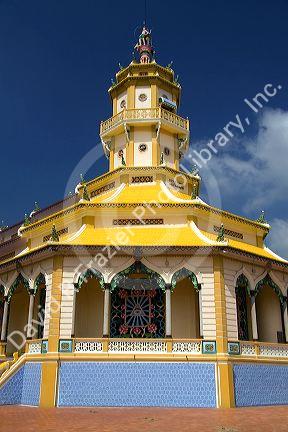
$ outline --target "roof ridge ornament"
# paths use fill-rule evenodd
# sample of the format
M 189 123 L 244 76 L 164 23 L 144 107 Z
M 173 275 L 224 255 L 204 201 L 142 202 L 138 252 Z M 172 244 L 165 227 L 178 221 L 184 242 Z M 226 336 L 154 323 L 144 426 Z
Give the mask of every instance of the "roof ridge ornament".
M 154 49 L 152 45 L 152 39 L 151 32 L 152 31 L 147 28 L 145 23 L 144 23 L 141 34 L 140 35 L 137 43 L 134 48 L 139 53 L 140 59 L 140 63 L 145 64 L 151 63 L 154 59 L 155 50 Z
M 222 222 L 219 230 L 218 233 L 218 235 L 216 241 L 219 242 L 224 242 L 225 240 L 225 230 L 224 225 Z
M 262 210 L 260 215 L 257 219 L 256 222 L 263 224 L 267 224 L 267 222 L 265 218 L 265 212 L 266 211 Z

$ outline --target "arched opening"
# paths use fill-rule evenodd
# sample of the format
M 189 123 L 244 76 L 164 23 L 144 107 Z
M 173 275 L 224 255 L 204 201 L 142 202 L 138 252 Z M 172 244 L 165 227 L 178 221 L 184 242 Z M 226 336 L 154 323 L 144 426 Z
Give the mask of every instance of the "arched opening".
M 172 338 L 187 338 L 191 339 L 196 338 L 200 338 L 200 315 L 199 294 L 201 286 L 199 285 L 195 274 L 186 269 L 182 269 L 173 275 L 172 282 L 172 289 L 173 289 L 171 306 L 172 308 Z
M 114 277 L 111 283 L 111 290 L 110 337 L 153 338 L 163 338 L 165 334 L 165 283 L 161 276 L 148 268 L 140 261 L 136 261 L 134 264 Z
M 9 310 L 8 326 L 7 337 L 7 346 L 6 350 L 8 355 L 16 351 L 23 351 L 26 341 L 26 336 L 28 319 L 29 305 L 29 282 L 20 274 L 16 279 L 10 289 L 8 294 Z
M 261 342 L 284 342 L 284 334 L 281 302 L 282 298 L 282 294 L 278 286 L 273 281 L 268 274 L 264 279 L 258 283 L 255 290 L 257 294 L 256 299 L 257 322 L 258 330 L 258 337 Z
M 45 277 L 41 272 L 36 279 L 34 286 L 35 296 L 33 312 L 33 324 L 32 322 L 33 330 L 33 337 L 38 339 L 42 339 L 44 334 L 45 309 L 46 301 L 46 284 Z
M 244 340 L 248 341 L 253 339 L 252 334 L 251 309 L 251 302 L 249 294 L 250 290 L 249 284 L 248 280 L 245 275 L 241 274 L 238 278 L 236 284 L 235 292 L 236 296 L 237 322 L 238 330 L 238 340 Z
M 81 275 L 75 287 L 76 291 L 75 302 L 75 315 L 74 334 L 76 338 L 98 338 L 102 337 L 103 325 L 104 301 L 104 294 L 103 290 L 104 282 L 102 275 L 95 270 L 89 269 Z

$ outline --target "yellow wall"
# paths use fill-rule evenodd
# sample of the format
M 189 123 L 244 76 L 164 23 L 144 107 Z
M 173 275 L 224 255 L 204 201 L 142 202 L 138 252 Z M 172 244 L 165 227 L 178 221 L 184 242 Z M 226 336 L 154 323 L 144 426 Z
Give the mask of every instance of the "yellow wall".
M 258 337 L 259 341 L 266 342 L 277 342 L 277 331 L 282 331 L 281 311 L 279 298 L 272 288 L 264 286 L 260 291 L 256 298 L 256 309 L 257 317 L 258 333 Z
M 174 291 L 172 294 L 172 337 L 177 338 L 199 338 L 199 303 L 198 294 L 189 280 L 185 278 L 185 280 L 178 282 Z
M 104 294 L 100 287 L 99 282 L 91 278 L 88 283 L 82 286 L 80 290 L 76 295 L 76 303 L 75 326 L 75 337 L 87 337 L 93 338 L 102 337 L 103 325 Z
M 22 345 L 23 339 L 26 341 L 26 333 L 24 329 L 27 324 L 28 320 L 29 302 L 29 296 L 27 291 L 24 286 L 19 286 L 14 293 L 11 300 L 10 304 L 10 308 L 8 329 L 7 336 L 11 335 L 11 339 L 18 345 Z M 7 340 L 7 353 L 10 354 L 16 351 L 18 351 L 17 347 L 13 346 L 13 343 Z M 12 333 L 16 331 L 20 333 Z

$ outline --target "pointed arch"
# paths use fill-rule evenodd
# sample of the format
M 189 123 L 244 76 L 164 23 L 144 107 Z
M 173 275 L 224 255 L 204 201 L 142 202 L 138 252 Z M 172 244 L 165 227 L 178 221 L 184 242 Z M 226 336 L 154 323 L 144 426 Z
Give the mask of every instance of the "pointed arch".
M 248 279 L 244 273 L 241 273 L 237 278 L 235 286 L 235 289 L 243 287 L 247 293 L 250 298 L 251 296 L 251 287 L 250 283 Z
M 75 289 L 78 293 L 85 282 L 86 284 L 89 279 L 95 279 L 99 281 L 100 286 L 102 290 L 104 290 L 104 286 L 105 284 L 103 275 L 97 270 L 93 268 L 89 268 L 82 272 L 78 278 L 77 282 L 74 283 L 74 284 Z
M 22 284 L 23 284 L 25 289 L 26 289 L 28 294 L 30 293 L 30 289 L 31 289 L 29 281 L 24 277 L 22 273 L 19 273 L 12 285 L 10 287 L 8 293 L 8 303 L 10 303 L 12 296 L 16 289 Z
M 135 274 L 139 273 L 140 274 L 144 274 L 148 275 L 150 279 L 155 279 L 155 281 L 161 290 L 165 291 L 166 289 L 166 285 L 165 281 L 162 276 L 158 273 L 152 270 L 145 265 L 140 261 L 135 261 L 132 265 L 116 274 L 111 281 L 111 291 L 115 290 L 120 283 L 125 281 L 126 278 L 131 274 Z
M 39 273 L 34 282 L 34 296 L 36 295 L 38 290 L 39 286 L 44 285 L 46 286 L 46 280 L 45 276 L 42 272 L 40 273 Z
M 283 305 L 285 301 L 285 299 L 281 290 L 278 285 L 274 282 L 269 273 L 267 273 L 264 278 L 259 281 L 258 282 L 255 287 L 255 294 L 258 295 L 258 294 L 263 287 L 263 286 L 267 285 L 273 289 L 273 290 L 277 295 L 280 301 L 281 305 Z
M 234 278 L 234 287 L 236 287 L 238 282 L 240 281 L 241 281 L 243 275 L 245 277 L 248 283 L 247 285 L 249 289 L 249 290 L 253 290 L 254 285 L 255 287 L 255 282 L 252 275 L 250 273 L 247 269 L 247 268 L 242 266 L 242 267 L 236 274 Z M 250 292 L 248 292 L 248 293 L 250 297 Z M 241 275 L 241 279 L 239 279 L 239 278 Z
M 185 266 L 174 273 L 171 279 L 172 290 L 174 290 L 176 286 L 177 282 L 179 282 L 181 280 L 188 278 L 191 282 L 196 291 L 198 291 L 201 289 L 201 285 L 200 285 L 196 276 L 191 270 L 188 270 Z

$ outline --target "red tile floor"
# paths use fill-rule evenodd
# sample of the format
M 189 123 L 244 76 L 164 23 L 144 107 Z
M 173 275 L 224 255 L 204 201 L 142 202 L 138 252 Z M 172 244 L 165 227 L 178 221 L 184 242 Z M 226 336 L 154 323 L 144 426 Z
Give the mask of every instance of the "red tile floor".
M 196 431 L 203 432 L 284 432 L 288 432 L 288 407 L 268 407 L 233 409 L 229 410 L 211 409 L 130 408 L 74 408 L 44 409 L 25 407 L 8 406 L 0 408 L 0 432 L 36 432 L 49 431 L 72 432 L 76 431 L 87 432 L 91 431 L 104 432 L 136 432 L 140 431 L 159 432 L 192 432 Z

